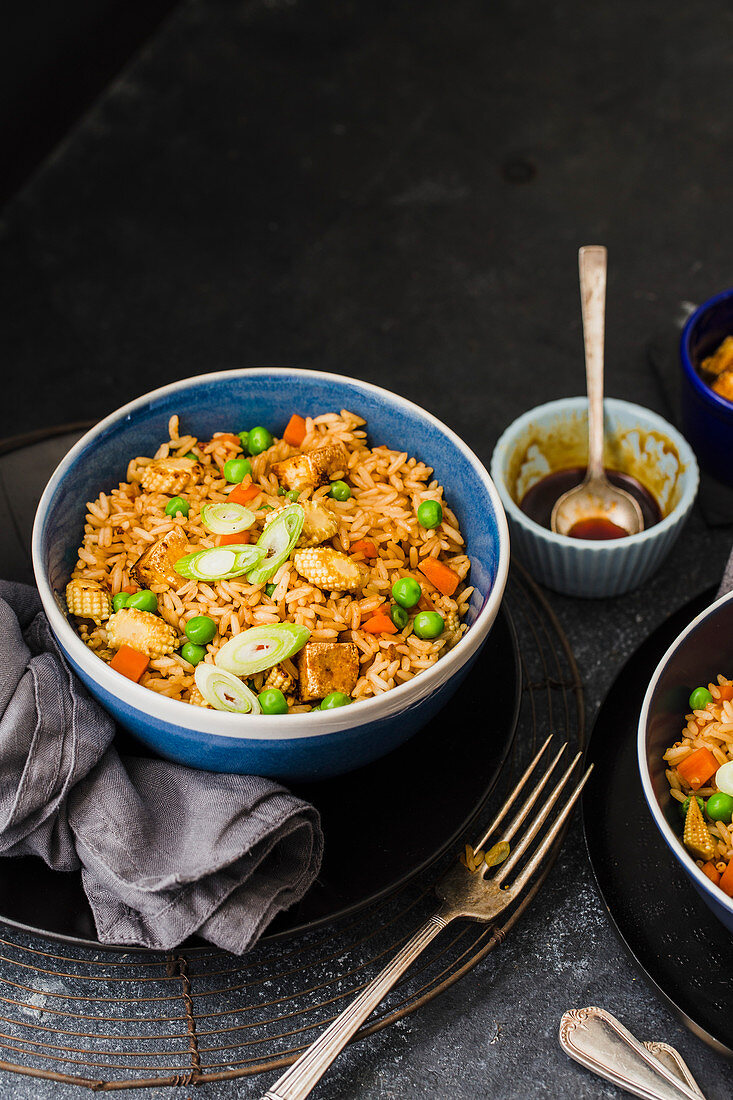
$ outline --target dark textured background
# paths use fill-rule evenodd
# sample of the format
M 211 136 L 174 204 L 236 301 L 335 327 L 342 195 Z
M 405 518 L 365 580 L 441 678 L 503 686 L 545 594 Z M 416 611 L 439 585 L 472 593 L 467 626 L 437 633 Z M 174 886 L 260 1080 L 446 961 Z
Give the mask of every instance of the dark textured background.
M 441 416 L 487 461 L 502 427 L 529 406 L 584 389 L 576 265 L 577 246 L 602 241 L 610 250 L 606 391 L 665 412 L 665 401 L 647 364 L 646 345 L 686 308 L 733 282 L 731 258 L 730 5 L 719 0 L 700 5 L 644 0 L 631 4 L 467 0 L 390 3 L 316 0 L 195 0 L 182 4 L 6 207 L 0 229 L 0 315 L 4 394 L 0 410 L 0 437 L 106 413 L 144 390 L 202 371 L 252 364 L 295 364 L 350 373 L 395 389 Z M 576 826 L 540 904 L 489 960 L 418 1015 L 346 1053 L 320 1089 L 321 1097 L 613 1097 L 620 1095 L 565 1059 L 555 1039 L 559 1015 L 568 1007 L 598 1002 L 617 1014 L 637 1035 L 676 1042 L 713 1100 L 733 1093 L 731 1067 L 694 1040 L 645 986 L 619 947 L 596 896 Z M 697 509 L 678 547 L 644 591 L 597 604 L 551 597 L 580 662 L 591 715 L 624 659 L 657 623 L 719 576 L 733 535 L 731 527 L 708 528 Z M 3 1097 L 82 1095 L 67 1087 L 0 1075 Z M 261 1082 L 198 1089 L 205 1100 L 261 1093 Z

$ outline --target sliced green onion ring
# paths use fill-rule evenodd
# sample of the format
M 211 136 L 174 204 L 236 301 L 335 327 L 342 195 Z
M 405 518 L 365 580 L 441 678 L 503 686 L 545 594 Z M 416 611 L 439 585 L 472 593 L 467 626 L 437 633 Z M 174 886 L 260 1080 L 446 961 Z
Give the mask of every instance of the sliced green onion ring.
M 250 628 L 234 636 L 219 649 L 215 658 L 217 667 L 224 669 L 239 676 L 249 676 L 266 669 L 292 656 L 301 649 L 310 636 L 310 631 L 307 627 L 291 623 L 273 623 Z
M 249 509 L 239 504 L 231 502 L 209 504 L 201 508 L 201 522 L 206 529 L 217 535 L 231 535 L 247 529 L 255 522 L 255 514 Z
M 305 512 L 301 504 L 292 504 L 282 509 L 265 529 L 255 546 L 263 551 L 263 559 L 247 572 L 248 580 L 252 583 L 261 583 L 270 579 L 287 559 L 292 551 L 301 533 L 305 517 Z
M 226 670 L 202 662 L 196 666 L 194 677 L 196 685 L 204 698 L 212 707 L 218 710 L 246 714 L 261 714 L 261 707 L 256 695 L 238 678 Z
M 174 568 L 181 576 L 204 581 L 214 581 L 233 578 L 243 575 L 262 561 L 264 556 L 264 550 L 257 545 L 243 544 L 233 544 L 226 547 L 215 547 L 196 552 L 179 559 L 175 563 Z

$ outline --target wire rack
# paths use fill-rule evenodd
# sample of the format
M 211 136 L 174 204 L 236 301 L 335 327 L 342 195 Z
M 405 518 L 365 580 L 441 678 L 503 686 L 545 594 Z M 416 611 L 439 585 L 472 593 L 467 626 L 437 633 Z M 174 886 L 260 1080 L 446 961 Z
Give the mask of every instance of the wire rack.
M 449 856 L 390 896 L 319 929 L 282 939 L 263 939 L 243 960 L 212 948 L 172 953 L 115 952 L 71 947 L 0 926 L 0 1069 L 104 1091 L 150 1086 L 186 1086 L 256 1074 L 288 1066 L 409 937 L 435 904 L 431 887 Z M 582 686 L 570 646 L 548 603 L 525 572 L 513 565 L 505 599 L 518 636 L 523 682 L 519 724 L 512 754 L 490 804 L 494 807 L 549 730 L 561 731 L 576 747 L 584 748 L 585 732 Z M 540 889 L 549 868 L 500 926 L 457 925 L 438 938 L 374 1013 L 357 1037 L 363 1037 L 398 1021 L 453 984 L 497 946 Z

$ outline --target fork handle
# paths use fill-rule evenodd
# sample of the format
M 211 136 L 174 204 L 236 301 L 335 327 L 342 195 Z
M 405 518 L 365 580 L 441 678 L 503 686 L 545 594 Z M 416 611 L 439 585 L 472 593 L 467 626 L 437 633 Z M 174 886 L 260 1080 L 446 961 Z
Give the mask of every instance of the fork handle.
M 412 963 L 428 945 L 447 925 L 452 918 L 439 910 L 424 923 L 387 965 L 358 995 L 321 1035 L 277 1081 L 260 1100 L 301 1100 L 308 1095 L 350 1039 Z

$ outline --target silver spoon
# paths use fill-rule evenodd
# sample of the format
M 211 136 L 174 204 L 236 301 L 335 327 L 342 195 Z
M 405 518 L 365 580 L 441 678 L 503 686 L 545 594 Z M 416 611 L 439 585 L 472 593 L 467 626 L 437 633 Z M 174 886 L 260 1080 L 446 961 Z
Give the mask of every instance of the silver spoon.
M 583 482 L 560 496 L 554 506 L 551 517 L 551 530 L 566 536 L 575 524 L 583 520 L 598 518 L 608 520 L 631 535 L 643 530 L 643 517 L 638 503 L 629 493 L 611 484 L 606 476 L 603 464 L 604 438 L 603 411 L 604 337 L 607 253 L 604 246 L 584 246 L 579 249 L 579 268 L 588 400 L 589 453 L 587 471 Z

